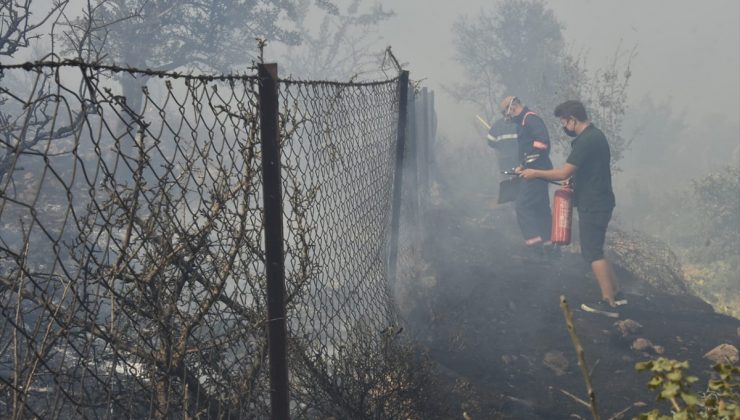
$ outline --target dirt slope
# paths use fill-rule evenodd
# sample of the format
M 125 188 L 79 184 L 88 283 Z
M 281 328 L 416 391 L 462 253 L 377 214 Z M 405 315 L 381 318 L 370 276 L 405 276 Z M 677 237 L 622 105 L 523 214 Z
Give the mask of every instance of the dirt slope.
M 573 311 L 577 332 L 583 342 L 602 418 L 608 418 L 625 409 L 624 418 L 629 418 L 654 406 L 654 394 L 646 390 L 647 374 L 635 372 L 634 363 L 656 356 L 656 351 L 667 357 L 691 361 L 691 372 L 701 377 L 700 384 L 705 384 L 712 364 L 702 356 L 718 344 L 727 343 L 739 347 L 740 320 L 714 313 L 709 305 L 694 296 L 666 294 L 617 267 L 623 291 L 627 292 L 629 303 L 619 320 L 631 319 L 643 327 L 625 338 L 615 325 L 615 319 L 583 312 L 578 308 L 581 303 L 599 297 L 596 283 L 579 254 L 568 252 L 554 263 L 530 263 L 522 258 L 513 210 L 508 206 L 479 210 L 464 209 L 440 206 L 426 214 L 427 238 L 424 256 L 429 265 L 422 281 L 405 291 L 401 303 L 412 334 L 426 346 L 458 399 L 461 415 L 463 411 L 473 418 L 547 419 L 590 418 L 589 411 L 566 392 L 586 400 L 586 391 L 559 304 L 559 296 L 565 295 Z M 631 349 L 637 338 L 647 339 L 655 346 L 640 350 Z M 647 406 L 633 407 L 634 402 L 644 402 Z

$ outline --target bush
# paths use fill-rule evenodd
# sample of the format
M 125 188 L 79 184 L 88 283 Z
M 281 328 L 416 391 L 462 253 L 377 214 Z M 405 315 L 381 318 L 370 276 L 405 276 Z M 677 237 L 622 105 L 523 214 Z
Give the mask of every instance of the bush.
M 737 273 L 740 269 L 740 188 L 740 166 L 732 165 L 719 168 L 715 171 L 700 178 L 694 179 L 686 189 L 667 193 L 647 204 L 651 212 L 646 215 L 640 228 L 648 234 L 661 238 L 679 258 L 682 265 L 683 275 L 692 291 L 713 305 L 715 309 L 735 316 L 740 313 L 740 285 L 737 279 Z
M 689 366 L 687 361 L 682 362 L 665 358 L 658 359 L 636 364 L 637 371 L 651 371 L 652 376 L 648 383 L 648 388 L 659 391 L 658 401 L 669 401 L 672 409 L 670 415 L 663 414 L 657 409 L 639 415 L 636 419 L 643 420 L 659 420 L 728 419 L 732 420 L 740 418 L 740 368 L 727 364 L 716 364 L 713 369 L 716 373 L 716 379 L 711 379 L 705 392 L 698 394 L 691 391 L 691 385 L 699 379 L 695 376 L 687 375 L 685 371 Z

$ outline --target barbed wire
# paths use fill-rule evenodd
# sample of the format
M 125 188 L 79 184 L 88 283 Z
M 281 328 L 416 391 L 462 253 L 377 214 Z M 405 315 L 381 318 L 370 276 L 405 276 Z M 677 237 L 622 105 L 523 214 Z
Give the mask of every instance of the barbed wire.
M 82 69 L 86 69 L 100 71 L 109 71 L 113 73 L 127 73 L 131 75 L 138 75 L 136 74 L 172 79 L 180 79 L 204 81 L 245 81 L 254 79 L 258 76 L 252 75 L 226 74 L 195 74 L 179 72 L 137 68 L 112 64 L 90 63 L 79 60 L 71 59 L 65 59 L 57 61 L 52 60 L 28 62 L 12 64 L 6 64 L 0 63 L 0 71 L 12 69 L 22 69 L 27 71 L 68 67 L 76 67 Z M 249 69 L 254 71 L 254 67 Z
M 181 72 L 144 69 L 112 64 L 92 63 L 71 59 L 64 59 L 59 61 L 50 60 L 27 62 L 12 64 L 4 64 L 0 62 L 0 74 L 5 70 L 22 69 L 27 71 L 68 67 L 74 67 L 96 71 L 108 71 L 112 73 L 127 73 L 131 75 L 140 75 L 153 76 L 161 78 L 206 81 L 243 81 L 256 79 L 257 75 L 223 74 L 196 74 Z M 289 85 L 293 84 L 339 86 L 373 86 L 398 81 L 398 76 L 384 80 L 374 81 L 353 81 L 305 80 L 290 78 L 280 78 L 279 82 Z M 256 71 L 256 66 L 250 66 L 249 71 Z

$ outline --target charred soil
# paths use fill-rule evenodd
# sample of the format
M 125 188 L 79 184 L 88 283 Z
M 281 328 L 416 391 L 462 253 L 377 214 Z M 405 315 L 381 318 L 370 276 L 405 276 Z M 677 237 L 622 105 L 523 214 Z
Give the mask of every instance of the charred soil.
M 564 294 L 572 309 L 577 333 L 583 343 L 601 418 L 630 418 L 655 406 L 655 394 L 646 387 L 648 374 L 635 372 L 635 363 L 659 356 L 690 361 L 690 372 L 702 378 L 696 385 L 706 384 L 713 363 L 703 357 L 707 352 L 724 342 L 739 347 L 740 321 L 714 312 L 711 306 L 691 294 L 672 294 L 641 279 L 622 267 L 616 266 L 621 288 L 629 302 L 616 319 L 581 311 L 579 305 L 600 298 L 596 282 L 575 248 L 568 248 L 556 261 L 532 262 L 523 255 L 512 207 L 508 205 L 461 208 L 439 205 L 426 214 L 427 237 L 423 257 L 426 262 L 425 277 L 415 285 L 406 285 L 400 300 L 406 321 L 415 338 L 425 345 L 460 407 L 470 418 L 537 419 L 590 418 L 589 409 L 576 399 L 588 400 L 584 383 L 559 303 L 560 296 Z

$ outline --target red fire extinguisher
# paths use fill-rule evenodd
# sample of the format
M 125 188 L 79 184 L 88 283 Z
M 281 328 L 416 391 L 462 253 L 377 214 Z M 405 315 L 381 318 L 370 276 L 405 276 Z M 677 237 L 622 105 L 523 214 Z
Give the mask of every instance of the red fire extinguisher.
M 555 191 L 554 195 L 552 211 L 552 221 L 551 240 L 553 244 L 562 245 L 568 245 L 571 241 L 571 233 L 573 204 L 573 190 L 568 184 Z

